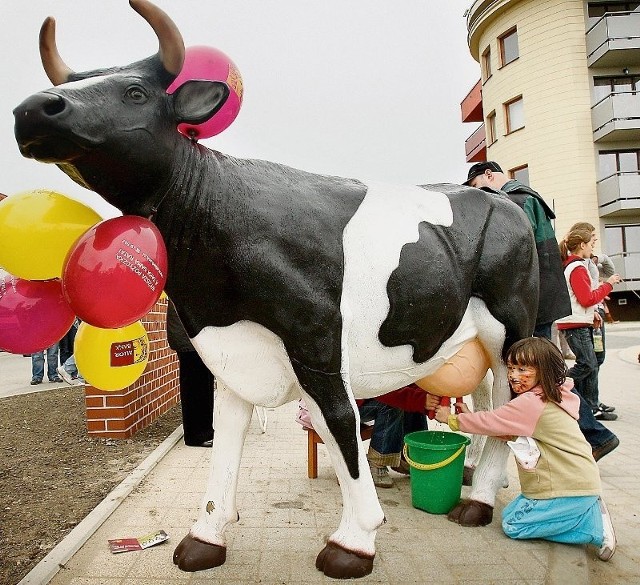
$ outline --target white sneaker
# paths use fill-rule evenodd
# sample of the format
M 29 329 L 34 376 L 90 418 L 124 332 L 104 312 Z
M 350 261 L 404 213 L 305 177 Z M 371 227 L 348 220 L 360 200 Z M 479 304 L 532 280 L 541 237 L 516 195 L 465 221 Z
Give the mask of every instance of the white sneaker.
M 602 514 L 604 535 L 603 543 L 597 553 L 598 558 L 604 561 L 609 561 L 615 552 L 617 541 L 612 522 L 607 506 L 600 496 L 599 501 L 600 509 Z
M 61 378 L 67 383 L 71 385 L 77 385 L 83 383 L 77 377 L 73 377 L 64 369 L 64 365 L 57 368 L 57 371 Z

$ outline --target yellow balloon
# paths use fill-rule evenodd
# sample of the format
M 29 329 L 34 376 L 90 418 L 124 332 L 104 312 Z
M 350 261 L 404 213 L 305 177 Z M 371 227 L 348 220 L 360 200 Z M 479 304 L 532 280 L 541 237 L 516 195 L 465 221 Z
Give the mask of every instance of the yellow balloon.
M 61 277 L 65 257 L 77 238 L 102 219 L 100 215 L 89 207 L 57 192 L 45 190 L 34 190 L 10 196 L 0 202 L 0 266 L 12 274 L 21 278 L 31 280 L 45 280 Z
M 141 376 L 147 365 L 149 353 L 149 340 L 143 324 L 139 321 L 125 327 L 114 329 L 106 329 L 95 327 L 84 322 L 80 324 L 75 338 L 74 349 L 76 364 L 80 374 L 93 386 L 99 389 L 107 391 L 117 391 L 129 386 Z

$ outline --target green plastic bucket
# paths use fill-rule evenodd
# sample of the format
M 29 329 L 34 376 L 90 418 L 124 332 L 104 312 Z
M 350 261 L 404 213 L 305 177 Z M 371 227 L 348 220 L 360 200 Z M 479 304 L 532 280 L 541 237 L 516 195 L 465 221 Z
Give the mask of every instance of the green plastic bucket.
M 410 466 L 410 480 L 413 506 L 417 508 L 433 514 L 447 514 L 459 501 L 461 495 L 465 450 L 470 441 L 469 437 L 453 432 L 431 431 L 419 431 L 406 434 L 404 451 L 405 457 Z

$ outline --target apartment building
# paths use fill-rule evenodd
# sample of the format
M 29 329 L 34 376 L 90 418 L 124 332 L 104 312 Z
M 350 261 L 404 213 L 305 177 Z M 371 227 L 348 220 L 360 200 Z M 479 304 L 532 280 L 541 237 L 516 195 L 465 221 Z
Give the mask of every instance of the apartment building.
M 612 258 L 624 282 L 616 287 L 609 305 L 616 319 L 640 319 L 640 2 L 608 2 L 577 0 L 476 0 L 467 11 L 468 42 L 470 53 L 480 66 L 480 79 L 461 103 L 462 120 L 477 125 L 465 143 L 466 158 L 469 163 L 495 159 L 508 174 L 535 188 L 556 212 L 555 232 L 561 237 L 575 221 L 589 221 L 599 228 L 600 248 Z

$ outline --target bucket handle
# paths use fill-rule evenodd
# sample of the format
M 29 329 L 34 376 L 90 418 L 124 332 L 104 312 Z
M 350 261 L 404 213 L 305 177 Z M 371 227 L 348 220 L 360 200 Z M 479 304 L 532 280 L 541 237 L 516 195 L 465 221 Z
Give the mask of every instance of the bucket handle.
M 431 464 L 424 464 L 416 462 L 409 458 L 406 442 L 403 448 L 403 454 L 405 459 L 411 467 L 415 468 L 419 470 L 426 471 L 435 470 L 444 467 L 454 461 L 460 454 L 464 452 L 466 444 L 462 444 L 462 446 L 454 453 L 451 456 L 440 462 Z

